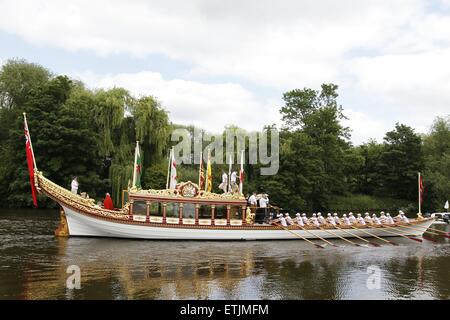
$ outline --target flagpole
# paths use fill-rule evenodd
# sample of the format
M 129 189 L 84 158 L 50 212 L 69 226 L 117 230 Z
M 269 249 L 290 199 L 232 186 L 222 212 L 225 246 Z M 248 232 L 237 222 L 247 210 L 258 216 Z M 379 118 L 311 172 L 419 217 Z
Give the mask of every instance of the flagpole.
M 243 191 L 243 181 L 242 183 L 243 171 L 244 155 L 244 150 L 242 150 L 241 153 L 241 163 L 240 180 L 240 192 L 242 195 Z
M 202 151 L 200 151 L 200 159 L 199 170 L 199 174 L 198 185 L 200 189 L 201 187 L 201 177 L 202 161 Z
M 172 158 L 172 150 L 173 152 L 172 147 L 169 152 L 169 156 L 168 167 L 167 176 L 166 189 L 169 189 L 169 182 L 171 166 Z
M 232 160 L 232 156 L 230 155 L 229 171 L 228 178 L 228 192 L 231 192 L 231 176 Z
M 137 159 L 138 147 L 139 141 L 136 141 L 135 156 L 134 162 L 133 177 L 132 188 L 135 187 L 136 181 L 136 173 Z
M 209 171 L 210 165 L 210 150 L 208 147 L 207 152 L 208 150 L 207 157 L 207 164 L 206 169 L 205 186 L 205 192 L 209 191 L 208 190 L 209 180 L 210 169 Z
M 35 170 L 37 170 L 36 160 L 35 159 L 32 143 L 31 139 L 31 135 L 29 131 L 26 117 L 26 113 L 24 112 L 23 114 L 24 118 L 25 126 L 28 133 L 28 135 L 30 139 L 30 145 L 33 161 Z
M 421 214 L 421 188 L 420 184 L 421 174 L 419 171 L 418 176 L 418 191 L 419 207 L 419 214 Z

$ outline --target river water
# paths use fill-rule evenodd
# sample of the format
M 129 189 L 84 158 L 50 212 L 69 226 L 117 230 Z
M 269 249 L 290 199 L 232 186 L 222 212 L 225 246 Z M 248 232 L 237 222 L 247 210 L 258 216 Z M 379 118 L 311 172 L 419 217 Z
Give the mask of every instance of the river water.
M 398 246 L 384 244 L 379 247 L 356 247 L 344 242 L 335 241 L 340 247 L 315 248 L 300 240 L 287 241 L 237 242 L 153 241 L 86 238 L 55 238 L 52 233 L 58 224 L 58 212 L 53 210 L 4 210 L 0 211 L 0 299 L 450 299 L 450 239 L 430 235 L 438 242 L 425 241 L 421 243 L 402 238 L 391 238 Z M 77 267 L 80 271 L 80 289 L 67 287 L 67 281 Z M 449 231 L 449 225 L 434 225 L 433 227 Z M 70 278 L 69 284 L 77 283 Z

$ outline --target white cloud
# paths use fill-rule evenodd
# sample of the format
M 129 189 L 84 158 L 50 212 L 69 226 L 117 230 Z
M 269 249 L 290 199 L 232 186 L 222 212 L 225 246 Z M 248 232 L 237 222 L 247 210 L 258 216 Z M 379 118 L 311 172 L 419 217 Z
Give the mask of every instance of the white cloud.
M 71 50 L 91 49 L 100 54 L 123 52 L 138 55 L 161 53 L 171 57 L 192 63 L 194 74 L 230 75 L 278 87 L 310 85 L 317 85 L 323 82 L 337 80 L 344 55 L 351 49 L 360 47 L 377 48 L 392 43 L 392 37 L 413 19 L 420 17 L 422 5 L 420 0 L 340 1 L 301 1 L 293 0 L 276 2 L 267 0 L 259 1 L 157 1 L 79 0 L 68 3 L 56 0 L 34 1 L 16 0 L 1 3 L 0 12 L 7 12 L 0 21 L 0 29 L 17 34 L 36 44 L 52 45 Z
M 115 0 L 79 0 L 68 3 L 56 0 L 0 1 L 0 30 L 17 35 L 38 46 L 58 47 L 68 50 L 90 50 L 99 55 L 119 53 L 141 56 L 157 53 L 182 62 L 192 67 L 183 79 L 165 80 L 160 74 L 148 72 L 100 76 L 95 76 L 91 84 L 97 86 L 118 84 L 138 93 L 149 93 L 159 97 L 177 122 L 191 122 L 215 128 L 228 123 L 239 123 L 234 119 L 244 119 L 247 127 L 258 128 L 264 123 L 278 122 L 277 100 L 283 91 L 305 87 L 317 88 L 321 82 L 334 82 L 341 85 L 341 90 L 354 91 L 359 100 L 341 101 L 347 113 L 353 117 L 354 140 L 366 140 L 380 130 L 390 129 L 396 121 L 414 126 L 421 132 L 430 125 L 435 116 L 450 113 L 450 29 L 449 0 L 441 0 L 431 3 L 427 0 L 339 0 L 288 0 L 284 1 L 256 0 L 241 1 L 235 0 L 150 1 L 140 0 L 123 1 Z M 239 82 L 258 84 L 280 94 L 271 101 L 261 101 L 255 93 L 245 89 Z M 220 84 L 202 83 L 190 80 L 199 78 L 216 79 L 222 79 Z M 361 122 L 377 119 L 373 130 Z M 216 114 L 215 120 L 204 117 L 207 112 Z M 234 80 L 224 84 L 223 76 Z
M 368 139 L 374 139 L 379 142 L 382 142 L 386 131 L 393 129 L 390 127 L 380 119 L 375 119 L 368 116 L 367 114 L 352 110 L 353 109 L 345 109 L 345 116 L 349 119 L 341 121 L 343 125 L 349 127 L 351 130 L 352 142 L 357 145 L 367 142 Z
M 278 102 L 272 101 L 260 101 L 250 92 L 238 84 L 232 83 L 209 84 L 179 79 L 165 80 L 160 73 L 152 72 L 144 72 L 109 75 L 98 75 L 92 72 L 85 72 L 73 76 L 81 80 L 92 88 L 103 88 L 122 87 L 137 95 L 152 95 L 158 98 L 164 108 L 169 111 L 171 122 L 182 124 L 192 124 L 205 129 L 210 132 L 221 132 L 226 125 L 233 124 L 247 130 L 260 130 L 266 125 L 279 122 Z

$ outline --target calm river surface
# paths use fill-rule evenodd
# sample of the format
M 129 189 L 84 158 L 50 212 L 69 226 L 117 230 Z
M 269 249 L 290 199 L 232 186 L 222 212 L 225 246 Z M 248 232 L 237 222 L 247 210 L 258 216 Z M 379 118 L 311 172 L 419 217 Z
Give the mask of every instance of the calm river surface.
M 383 245 L 379 247 L 355 247 L 345 243 L 337 242 L 341 247 L 336 248 L 316 249 L 301 241 L 228 242 L 154 241 L 84 238 L 57 238 L 52 235 L 58 223 L 58 212 L 50 210 L 0 210 L 0 299 L 450 299 L 450 241 L 444 237 L 434 238 L 438 243 L 426 241 L 421 243 L 401 238 L 392 238 L 399 246 Z M 78 265 L 81 271 L 81 289 L 67 289 L 66 281 L 69 276 L 66 269 L 72 265 Z M 436 225 L 432 227 L 449 231 L 449 225 Z

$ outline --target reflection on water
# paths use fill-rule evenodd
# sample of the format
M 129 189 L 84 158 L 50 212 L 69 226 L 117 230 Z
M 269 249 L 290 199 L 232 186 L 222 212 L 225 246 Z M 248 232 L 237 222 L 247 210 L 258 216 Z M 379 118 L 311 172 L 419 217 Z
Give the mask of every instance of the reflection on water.
M 145 241 L 86 238 L 55 238 L 52 234 L 58 223 L 58 213 L 54 211 L 2 211 L 0 213 L 0 299 L 409 299 L 413 298 L 450 299 L 450 246 L 449 239 L 438 237 L 439 244 L 428 242 L 419 243 L 400 238 L 394 240 L 399 246 L 383 245 L 377 248 L 369 247 L 354 247 L 339 241 L 340 248 L 316 249 L 301 241 L 229 242 L 159 241 Z M 67 269 L 71 265 L 78 265 L 81 270 L 81 290 L 66 290 Z M 369 268 L 379 268 L 380 288 L 370 290 L 367 285 Z M 448 226 L 441 225 L 436 227 L 448 231 Z

